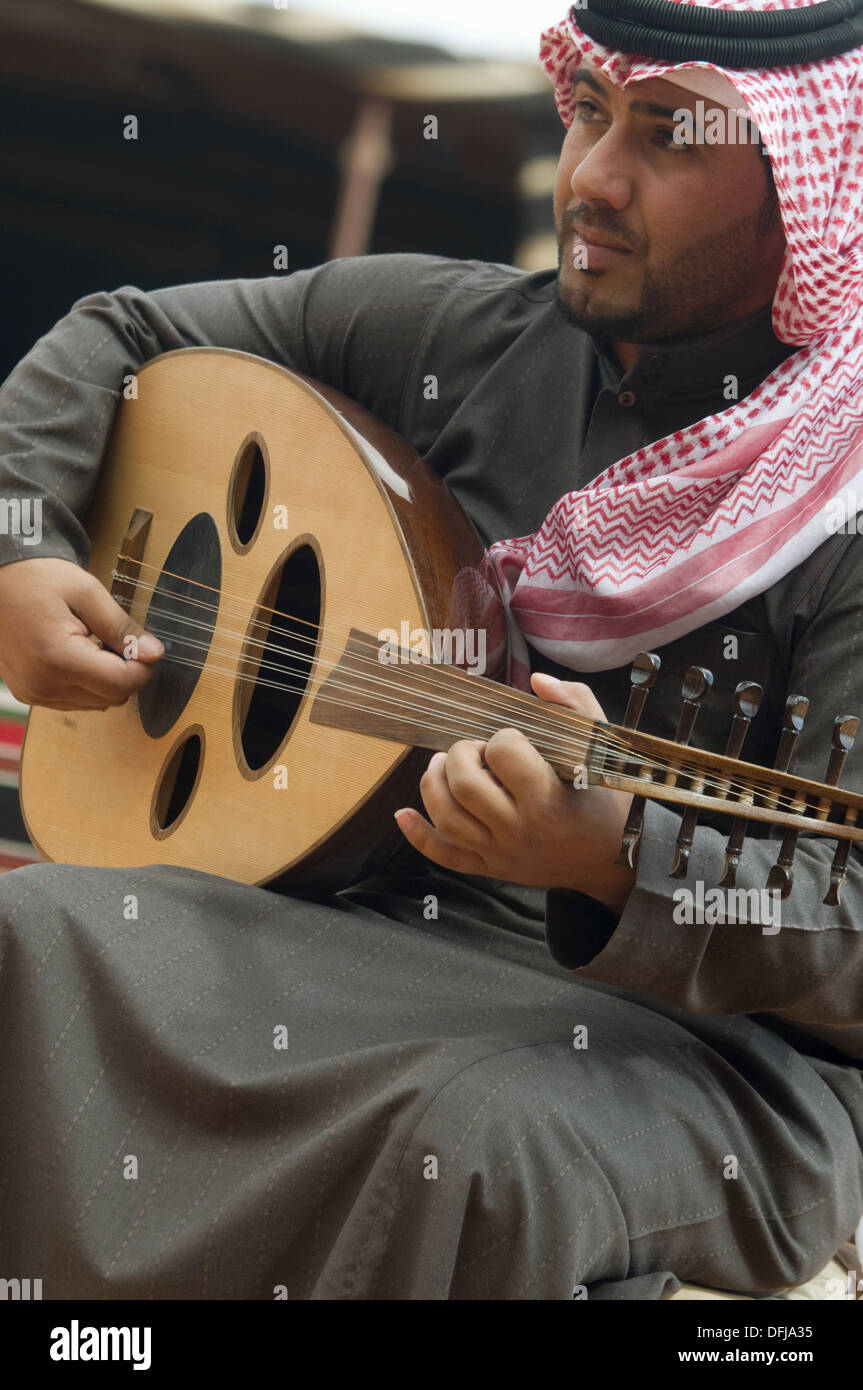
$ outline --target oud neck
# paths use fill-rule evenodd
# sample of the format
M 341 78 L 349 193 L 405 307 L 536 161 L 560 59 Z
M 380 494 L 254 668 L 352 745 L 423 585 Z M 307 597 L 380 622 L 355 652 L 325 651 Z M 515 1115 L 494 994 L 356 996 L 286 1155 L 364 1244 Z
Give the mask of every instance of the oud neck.
M 651 798 L 853 840 L 863 840 L 863 798 L 853 793 L 590 718 L 461 669 L 417 659 L 405 650 L 400 664 L 379 661 L 379 644 L 373 636 L 353 629 L 341 659 L 319 687 L 309 716 L 313 722 L 436 751 L 446 751 L 460 739 L 487 741 L 501 727 L 518 728 L 549 763 L 561 779 L 626 791 Z
M 613 727 L 598 721 L 586 719 L 565 708 L 541 703 L 533 696 L 454 666 L 434 663 L 402 649 L 403 660 L 397 664 L 379 661 L 377 641 L 371 636 L 353 629 L 342 658 L 320 687 L 311 714 L 312 721 L 436 751 L 447 751 L 457 741 L 467 739 L 486 741 L 501 727 L 517 728 L 533 741 L 543 742 L 542 752 L 563 780 L 572 780 L 573 753 L 587 752 L 593 732 Z

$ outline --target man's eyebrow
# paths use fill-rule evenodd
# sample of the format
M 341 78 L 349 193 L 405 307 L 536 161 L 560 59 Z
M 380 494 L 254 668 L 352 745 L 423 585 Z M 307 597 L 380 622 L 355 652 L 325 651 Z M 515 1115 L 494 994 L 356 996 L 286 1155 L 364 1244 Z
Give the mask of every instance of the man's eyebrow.
M 628 107 L 631 112 L 655 117 L 673 119 L 675 115 L 675 111 L 688 108 L 672 108 L 653 103 L 638 101 L 632 101 Z M 573 74 L 572 80 L 573 90 L 580 80 L 597 94 L 605 99 L 603 88 L 594 74 L 589 68 L 580 67 Z

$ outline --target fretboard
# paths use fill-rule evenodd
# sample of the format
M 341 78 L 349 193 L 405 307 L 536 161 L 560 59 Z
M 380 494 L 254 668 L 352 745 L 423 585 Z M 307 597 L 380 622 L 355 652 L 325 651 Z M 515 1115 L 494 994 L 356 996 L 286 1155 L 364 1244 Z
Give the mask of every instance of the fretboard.
M 341 659 L 318 688 L 310 715 L 311 721 L 417 747 L 446 751 L 459 739 L 486 741 L 503 726 L 520 729 L 564 781 L 571 782 L 580 767 L 588 784 L 623 790 L 660 801 L 685 805 L 851 841 L 863 841 L 863 796 L 824 784 L 592 719 L 458 668 L 418 660 L 405 650 L 401 664 L 380 663 L 376 638 L 354 629 Z

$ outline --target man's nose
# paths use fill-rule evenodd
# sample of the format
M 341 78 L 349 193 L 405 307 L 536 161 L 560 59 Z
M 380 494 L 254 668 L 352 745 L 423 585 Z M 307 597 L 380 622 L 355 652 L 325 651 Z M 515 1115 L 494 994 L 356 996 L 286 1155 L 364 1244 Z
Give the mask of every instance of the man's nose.
M 573 194 L 581 201 L 588 203 L 603 201 L 618 209 L 624 208 L 631 202 L 633 194 L 633 181 L 630 166 L 631 153 L 628 148 L 626 138 L 612 129 L 601 136 L 573 169 L 570 182 Z

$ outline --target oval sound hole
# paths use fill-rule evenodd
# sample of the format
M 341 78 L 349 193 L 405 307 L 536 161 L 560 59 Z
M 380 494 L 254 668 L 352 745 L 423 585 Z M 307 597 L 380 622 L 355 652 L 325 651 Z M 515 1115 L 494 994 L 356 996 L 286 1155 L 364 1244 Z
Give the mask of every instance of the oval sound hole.
M 199 734 L 192 734 L 176 748 L 166 764 L 157 790 L 154 811 L 156 823 L 160 830 L 167 830 L 174 824 L 189 802 L 197 780 L 201 762 L 202 742 Z
M 266 493 L 267 476 L 265 459 L 259 444 L 255 439 L 250 439 L 242 446 L 235 465 L 229 493 L 228 511 L 229 521 L 236 535 L 236 543 L 241 548 L 248 546 L 254 536 L 260 522 Z
M 150 603 L 144 625 L 165 643 L 166 651 L 149 682 L 138 694 L 138 706 L 143 730 L 152 738 L 163 737 L 181 716 L 194 690 L 209 649 L 217 616 L 221 578 L 221 558 L 217 526 L 209 514 L 201 512 L 181 530 L 167 557 Z
M 316 554 L 310 545 L 301 545 L 274 573 L 255 611 L 247 640 L 238 693 L 241 750 L 249 770 L 256 771 L 268 763 L 282 744 L 295 717 L 307 685 L 314 658 L 321 615 L 321 578 Z

